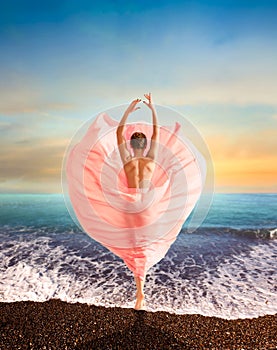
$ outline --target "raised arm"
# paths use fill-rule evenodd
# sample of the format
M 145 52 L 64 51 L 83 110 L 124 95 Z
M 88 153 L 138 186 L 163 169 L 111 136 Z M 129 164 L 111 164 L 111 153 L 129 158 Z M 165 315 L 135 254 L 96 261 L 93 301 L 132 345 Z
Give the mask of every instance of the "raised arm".
M 125 164 L 131 157 L 131 155 L 128 149 L 126 144 L 126 140 L 124 136 L 124 127 L 129 114 L 140 108 L 135 106 L 142 100 L 140 99 L 135 99 L 137 100 L 133 100 L 126 110 L 118 126 L 117 131 L 117 142 L 119 149 L 120 154 L 123 164 Z
M 156 159 L 158 151 L 159 137 L 159 130 L 158 126 L 157 115 L 155 107 L 152 101 L 152 97 L 150 92 L 149 94 L 144 94 L 144 95 L 148 101 L 142 101 L 151 109 L 152 113 L 152 117 L 153 131 L 151 139 L 151 143 L 150 148 L 147 154 L 147 157 L 154 159 L 152 160 Z

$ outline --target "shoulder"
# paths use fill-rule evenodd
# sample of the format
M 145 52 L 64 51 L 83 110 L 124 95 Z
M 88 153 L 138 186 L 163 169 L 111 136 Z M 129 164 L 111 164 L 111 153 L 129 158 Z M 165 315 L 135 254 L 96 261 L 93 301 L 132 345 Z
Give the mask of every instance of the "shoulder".
M 129 155 L 125 157 L 124 160 L 124 166 L 128 164 L 132 164 L 134 162 L 135 158 L 134 158 L 130 155 Z

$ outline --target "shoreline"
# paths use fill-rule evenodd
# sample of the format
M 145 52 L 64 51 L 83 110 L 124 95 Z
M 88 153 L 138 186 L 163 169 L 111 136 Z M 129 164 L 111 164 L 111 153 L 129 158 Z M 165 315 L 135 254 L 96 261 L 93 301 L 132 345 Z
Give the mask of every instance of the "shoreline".
M 0 324 L 1 328 L 0 349 L 91 349 L 95 350 L 116 349 L 145 349 L 149 350 L 160 349 L 244 349 L 277 349 L 277 315 L 268 315 L 252 318 L 229 320 L 212 316 L 204 316 L 196 314 L 173 314 L 163 311 L 150 312 L 118 307 L 107 308 L 103 306 L 97 306 L 80 303 L 68 303 L 55 298 L 44 302 L 23 301 L 15 302 L 0 302 Z

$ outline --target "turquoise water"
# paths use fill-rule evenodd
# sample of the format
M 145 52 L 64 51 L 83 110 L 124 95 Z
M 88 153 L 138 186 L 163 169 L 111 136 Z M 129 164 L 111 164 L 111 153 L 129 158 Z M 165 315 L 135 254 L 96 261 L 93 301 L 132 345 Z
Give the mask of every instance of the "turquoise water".
M 208 214 L 201 227 L 221 227 L 244 228 L 272 228 L 277 227 L 277 194 L 215 194 Z M 59 194 L 0 194 L 0 225 L 20 225 L 24 226 L 33 225 L 48 225 L 52 226 L 59 225 L 71 225 L 72 221 L 64 203 L 63 195 Z

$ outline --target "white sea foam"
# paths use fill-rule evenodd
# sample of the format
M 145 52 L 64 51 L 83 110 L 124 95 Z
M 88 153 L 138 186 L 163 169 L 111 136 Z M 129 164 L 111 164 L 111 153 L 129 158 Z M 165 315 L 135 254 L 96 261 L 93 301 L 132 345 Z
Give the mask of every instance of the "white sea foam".
M 206 258 L 199 253 L 198 259 L 188 255 L 176 269 L 175 262 L 176 255 L 174 251 L 167 255 L 163 261 L 152 268 L 147 276 L 145 291 L 148 312 L 162 310 L 180 314 L 193 313 L 230 319 L 256 317 L 264 315 L 277 313 L 276 290 L 276 266 L 277 246 L 275 241 L 271 241 L 264 244 L 255 245 L 246 253 L 234 254 L 222 259 L 213 265 L 207 263 Z M 93 249 L 92 253 L 81 257 L 80 250 L 69 249 L 61 245 L 52 245 L 50 237 L 39 237 L 28 241 L 23 239 L 13 243 L 3 244 L 2 251 L 3 258 L 0 263 L 0 301 L 9 302 L 25 300 L 44 301 L 55 297 L 68 302 L 78 302 L 106 306 L 134 307 L 135 287 L 132 274 L 122 262 L 104 249 Z M 84 242 L 83 249 L 87 248 Z

